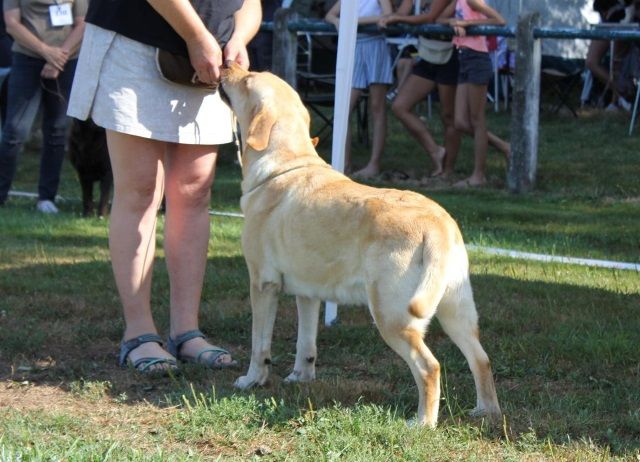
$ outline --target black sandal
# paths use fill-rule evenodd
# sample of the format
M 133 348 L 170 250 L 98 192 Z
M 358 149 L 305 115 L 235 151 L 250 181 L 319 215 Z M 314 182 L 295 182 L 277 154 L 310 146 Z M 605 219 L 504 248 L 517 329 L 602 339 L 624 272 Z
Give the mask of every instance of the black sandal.
M 134 362 L 128 359 L 129 354 L 135 349 L 145 343 L 153 342 L 163 346 L 162 338 L 156 334 L 144 334 L 129 340 L 122 341 L 120 346 L 119 363 L 120 367 L 130 367 L 143 374 L 148 375 L 155 375 L 164 376 L 176 374 L 178 371 L 177 362 L 174 358 L 151 357 L 140 358 Z M 163 367 L 151 367 L 157 365 L 163 365 Z

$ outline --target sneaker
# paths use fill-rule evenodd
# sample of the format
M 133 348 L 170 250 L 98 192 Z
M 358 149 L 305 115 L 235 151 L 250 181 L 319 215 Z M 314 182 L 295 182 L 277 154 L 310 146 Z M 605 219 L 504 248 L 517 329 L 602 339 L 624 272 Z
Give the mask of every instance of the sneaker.
M 611 103 L 605 108 L 605 112 L 610 112 L 610 113 L 619 111 L 618 110 L 618 106 L 616 105 L 617 104 Z
M 39 211 L 46 214 L 56 214 L 60 211 L 58 209 L 52 201 L 48 200 L 39 200 L 36 207 L 38 211 Z
M 618 106 L 625 110 L 627 112 L 631 112 L 632 108 L 632 107 L 631 103 L 624 98 L 623 97 L 619 97 L 618 100 Z
M 386 98 L 388 102 L 393 102 L 396 97 L 398 93 L 398 90 L 396 89 L 392 89 L 394 90 L 390 90 L 386 95 Z

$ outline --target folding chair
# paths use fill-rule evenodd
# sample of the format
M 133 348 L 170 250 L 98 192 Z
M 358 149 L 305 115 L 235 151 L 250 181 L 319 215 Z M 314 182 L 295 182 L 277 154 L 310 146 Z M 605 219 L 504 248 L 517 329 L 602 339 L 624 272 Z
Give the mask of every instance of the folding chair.
M 572 93 L 582 78 L 582 73 L 584 66 L 584 60 L 566 59 L 554 56 L 547 55 L 543 55 L 541 62 L 541 78 L 543 87 L 550 89 L 551 93 L 555 96 L 556 100 L 551 109 L 552 114 L 558 113 L 560 109 L 564 106 L 572 113 L 574 117 L 579 117 L 571 99 Z

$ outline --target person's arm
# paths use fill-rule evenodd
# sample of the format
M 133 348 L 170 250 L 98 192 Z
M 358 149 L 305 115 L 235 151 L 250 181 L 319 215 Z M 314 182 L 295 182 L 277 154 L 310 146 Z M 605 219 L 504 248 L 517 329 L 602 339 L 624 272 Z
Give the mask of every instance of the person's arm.
M 249 61 L 247 49 L 247 45 L 259 30 L 262 18 L 262 10 L 260 0 L 245 0 L 241 9 L 236 12 L 234 16 L 235 22 L 235 28 L 231 38 L 224 48 L 224 60 L 235 62 L 245 69 L 249 68 Z
M 147 0 L 152 7 L 159 13 L 186 42 L 190 60 L 198 78 L 202 82 L 208 84 L 216 84 L 220 78 L 220 69 L 222 65 L 223 54 L 218 42 L 208 30 L 194 9 L 189 0 Z
M 585 65 L 598 80 L 610 86 L 612 82 L 612 77 L 609 72 L 609 69 L 601 65 L 601 61 L 602 59 L 610 49 L 610 41 L 605 41 L 595 40 L 590 42 L 586 58 Z
M 338 0 L 327 12 L 325 16 L 325 20 L 330 23 L 334 25 L 338 30 L 339 28 L 339 24 L 340 4 L 340 0 Z
M 72 56 L 80 47 L 85 27 L 85 20 L 84 16 L 79 16 L 74 18 L 74 24 L 72 29 L 67 37 L 61 46 L 61 49 L 67 53 L 67 56 Z M 60 71 L 51 64 L 48 61 L 43 68 L 41 74 L 42 78 L 49 78 L 54 79 L 58 77 Z
M 451 4 L 451 0 L 434 0 L 429 11 L 427 13 L 423 13 L 416 15 L 412 15 L 405 12 L 406 8 L 404 6 L 405 2 L 402 3 L 396 12 L 382 19 L 378 22 L 381 27 L 385 27 L 386 25 L 400 22 L 412 25 L 416 25 L 433 23 L 441 17 L 445 17 L 445 9 Z M 450 9 L 449 17 L 453 14 L 453 9 Z M 409 0 L 407 3 L 411 6 L 413 1 Z M 455 1 L 452 5 L 455 6 Z
M 4 16 L 7 33 L 12 36 L 14 40 L 22 46 L 34 52 L 40 56 L 55 68 L 61 71 L 66 63 L 69 56 L 68 52 L 60 47 L 49 46 L 41 40 L 26 27 L 21 23 L 21 11 L 19 8 L 4 10 Z

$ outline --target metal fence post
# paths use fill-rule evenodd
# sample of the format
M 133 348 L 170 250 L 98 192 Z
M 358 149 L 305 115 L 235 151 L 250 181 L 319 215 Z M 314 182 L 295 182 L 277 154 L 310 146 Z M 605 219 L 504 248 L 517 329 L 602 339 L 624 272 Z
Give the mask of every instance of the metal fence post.
M 540 40 L 534 37 L 534 28 L 538 27 L 540 14 L 535 12 L 524 15 L 519 19 L 516 32 L 517 48 L 514 86 L 512 94 L 511 143 L 511 157 L 507 177 L 508 188 L 512 193 L 530 192 L 535 186 L 539 125 L 540 82 L 541 48 Z
M 296 12 L 290 9 L 282 8 L 276 11 L 274 16 L 273 55 L 273 72 L 284 80 L 294 88 L 296 88 L 297 52 L 297 32 L 288 30 L 289 23 L 297 20 L 298 16 Z

